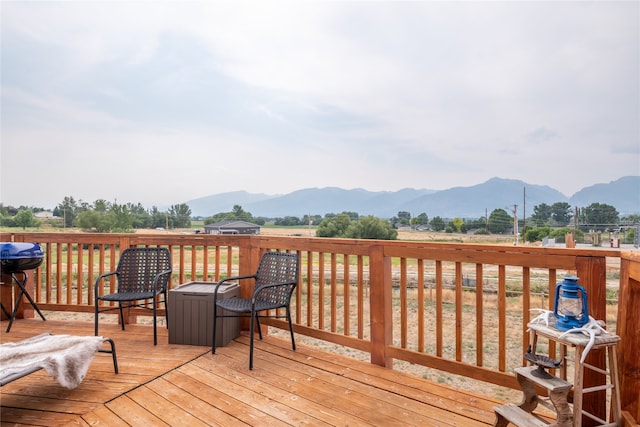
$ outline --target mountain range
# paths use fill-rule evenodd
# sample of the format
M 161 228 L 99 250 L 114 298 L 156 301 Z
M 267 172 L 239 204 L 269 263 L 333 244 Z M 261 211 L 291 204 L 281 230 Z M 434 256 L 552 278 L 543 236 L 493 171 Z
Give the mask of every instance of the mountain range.
M 239 191 L 216 194 L 184 202 L 190 207 L 193 216 L 207 217 L 222 212 L 230 212 L 235 204 L 256 217 L 279 218 L 290 216 L 319 215 L 323 216 L 328 213 L 355 212 L 361 215 L 371 215 L 382 218 L 392 218 L 402 211 L 410 212 L 413 217 L 425 212 L 431 218 L 437 216 L 445 218 L 480 218 L 496 209 L 504 209 L 512 215 L 514 207 L 519 217 L 523 208 L 528 216 L 535 206 L 544 203 L 551 205 L 557 202 L 567 202 L 573 207 L 586 207 L 593 203 L 607 204 L 615 207 L 621 217 L 631 214 L 640 214 L 640 176 L 626 176 L 615 181 L 587 186 L 570 197 L 548 186 L 534 185 L 518 180 L 500 178 L 496 177 L 477 185 L 466 187 L 455 187 L 444 190 L 414 189 L 408 188 L 397 191 L 374 192 L 361 189 L 345 189 L 334 187 L 301 189 L 284 195 L 257 194 Z

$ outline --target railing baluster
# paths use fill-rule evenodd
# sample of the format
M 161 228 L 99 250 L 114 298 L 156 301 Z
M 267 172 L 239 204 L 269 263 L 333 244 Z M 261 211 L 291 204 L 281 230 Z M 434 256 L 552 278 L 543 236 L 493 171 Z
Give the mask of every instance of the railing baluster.
M 407 348 L 407 260 L 404 256 L 400 260 L 400 291 L 399 295 L 400 303 L 400 347 Z
M 425 348 L 424 337 L 425 333 L 424 326 L 424 295 L 425 291 L 424 274 L 424 260 L 421 258 L 417 260 L 417 295 L 418 299 L 417 304 L 417 323 L 418 343 L 417 348 L 419 352 L 424 352 Z
M 483 269 L 483 264 L 477 263 L 476 266 L 475 282 L 476 302 L 476 365 L 480 367 L 483 366 L 484 344 L 484 302 Z
M 313 283 L 314 279 L 313 268 L 314 259 L 312 251 L 307 251 L 307 284 L 306 307 L 306 313 L 307 315 L 306 326 L 312 327 L 313 305 Z
M 85 265 L 84 260 L 84 249 L 82 243 L 77 243 L 77 261 L 75 265 L 77 266 L 76 295 L 76 302 L 78 305 L 82 304 L 83 294 L 84 272 L 83 266 Z
M 498 270 L 498 369 L 501 373 L 506 371 L 506 344 L 507 346 L 506 333 L 507 326 L 506 317 L 506 269 L 505 265 L 499 265 Z
M 351 305 L 350 300 L 350 280 L 350 258 L 348 254 L 344 254 L 343 257 L 343 321 L 343 332 L 345 336 L 350 336 L 350 315 L 351 317 L 350 308 Z
M 94 280 L 94 261 L 95 263 L 94 257 L 95 253 L 94 244 L 90 243 L 88 245 L 88 258 L 87 263 L 88 261 L 87 282 L 87 304 L 90 306 L 94 304 L 94 295 L 93 290 Z
M 330 324 L 331 332 L 336 333 L 337 329 L 337 264 L 337 260 L 336 253 L 332 252 L 330 258 L 330 320 Z
M 318 329 L 324 330 L 324 322 L 325 294 L 325 280 L 324 263 L 325 255 L 323 252 L 319 252 L 318 265 L 318 309 Z
M 527 335 L 527 325 L 530 320 L 531 298 L 531 273 L 529 267 L 526 266 L 522 268 L 522 317 L 522 335 L 523 337 Z M 522 344 L 522 348 L 523 354 L 527 351 L 528 344 L 527 340 L 523 340 Z
M 45 261 L 46 269 L 46 296 L 45 294 L 46 299 L 46 303 L 52 303 L 52 261 L 53 256 L 46 256 L 46 263 Z M 46 254 L 52 254 L 53 243 L 46 243 Z
M 357 259 L 358 265 L 358 275 L 357 279 L 358 293 L 357 292 L 358 298 L 357 306 L 358 318 L 358 338 L 363 340 L 364 334 L 364 297 L 365 299 L 364 290 L 364 259 L 362 255 L 358 255 Z
M 435 326 L 436 338 L 436 354 L 438 357 L 442 357 L 443 349 L 443 299 L 442 288 L 443 284 L 442 279 L 442 260 L 436 260 L 436 308 L 435 306 L 436 314 L 436 322 Z
M 191 279 L 192 281 L 196 281 L 198 280 L 197 273 L 197 246 L 195 245 L 191 245 Z

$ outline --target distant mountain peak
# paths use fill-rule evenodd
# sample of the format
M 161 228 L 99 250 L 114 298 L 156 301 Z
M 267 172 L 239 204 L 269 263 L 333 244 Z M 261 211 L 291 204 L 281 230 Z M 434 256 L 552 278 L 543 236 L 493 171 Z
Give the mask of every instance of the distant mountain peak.
M 281 218 L 286 216 L 323 215 L 328 213 L 355 212 L 361 215 L 372 215 L 383 218 L 391 218 L 401 211 L 407 211 L 416 216 L 424 212 L 431 218 L 438 216 L 445 218 L 482 218 L 488 210 L 511 208 L 515 205 L 526 207 L 532 211 L 534 206 L 544 203 L 551 205 L 557 202 L 567 202 L 574 206 L 587 206 L 595 202 L 613 205 L 622 216 L 640 212 L 640 176 L 627 176 L 609 183 L 595 184 L 579 191 L 570 198 L 549 186 L 529 184 L 517 179 L 494 177 L 482 183 L 466 187 L 461 186 L 439 191 L 424 189 L 404 188 L 397 191 L 369 191 L 361 188 L 347 189 L 338 187 L 306 188 L 280 195 L 253 194 L 242 190 L 212 195 L 185 202 L 191 209 L 194 216 L 208 217 L 217 213 L 231 211 L 234 205 L 239 205 L 252 215 L 270 218 Z

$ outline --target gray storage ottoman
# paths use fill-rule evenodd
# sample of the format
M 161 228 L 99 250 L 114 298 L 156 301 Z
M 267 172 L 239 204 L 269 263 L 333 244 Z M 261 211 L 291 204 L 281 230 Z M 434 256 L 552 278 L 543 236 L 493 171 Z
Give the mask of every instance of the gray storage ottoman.
M 189 282 L 169 291 L 168 301 L 169 323 L 169 344 L 179 344 L 211 346 L 213 338 L 213 327 L 214 293 L 216 282 Z M 240 318 L 218 318 L 216 336 L 216 346 L 221 347 L 240 335 Z M 218 299 L 236 298 L 240 296 L 240 286 L 236 283 L 222 284 L 218 291 Z

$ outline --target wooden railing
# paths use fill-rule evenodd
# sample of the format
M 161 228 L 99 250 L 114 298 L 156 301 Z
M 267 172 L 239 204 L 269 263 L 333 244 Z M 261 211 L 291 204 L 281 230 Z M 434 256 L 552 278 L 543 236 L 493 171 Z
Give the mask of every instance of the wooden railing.
M 620 251 L 611 250 L 548 248 L 520 246 L 485 245 L 264 236 L 221 235 L 34 233 L 0 233 L 1 241 L 33 241 L 43 245 L 47 259 L 33 276 L 35 299 L 42 310 L 93 312 L 92 284 L 98 275 L 115 269 L 120 249 L 136 246 L 169 246 L 173 256 L 174 272 L 170 282 L 171 287 L 193 280 L 216 281 L 228 276 L 255 272 L 262 251 L 275 249 L 296 252 L 301 256 L 301 279 L 292 304 L 296 333 L 367 352 L 372 363 L 390 367 L 396 359 L 507 387 L 519 388 L 512 373 L 514 367 L 522 366 L 528 338 L 526 326 L 535 308 L 553 309 L 555 287 L 565 274 L 576 274 L 589 295 L 590 314 L 597 319 L 606 319 L 606 258 L 620 259 Z M 605 366 L 604 355 L 594 351 L 590 356 L 592 365 Z M 287 328 L 280 320 L 269 320 L 270 325 Z M 129 322 L 142 313 L 132 310 Z M 251 292 L 243 286 L 244 296 Z M 551 356 L 556 350 L 550 345 Z

